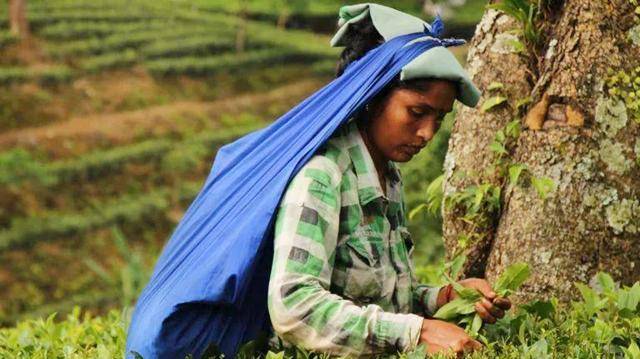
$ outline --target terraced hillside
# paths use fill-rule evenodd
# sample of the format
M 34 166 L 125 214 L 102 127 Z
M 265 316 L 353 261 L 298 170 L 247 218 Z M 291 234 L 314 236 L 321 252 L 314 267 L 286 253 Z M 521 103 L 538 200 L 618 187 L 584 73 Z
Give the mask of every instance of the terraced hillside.
M 313 75 L 313 71 L 330 74 L 337 51 L 327 46 L 329 38 L 304 31 L 281 30 L 269 23 L 244 19 L 238 16 L 194 8 L 188 2 L 161 0 L 120 1 L 56 0 L 29 2 L 28 18 L 35 37 L 18 43 L 6 30 L 6 9 L 0 9 L 0 51 L 4 52 L 0 60 L 0 108 L 0 130 L 22 128 L 94 113 L 112 112 L 171 102 L 181 98 L 211 100 L 239 90 L 256 91 L 297 78 Z M 193 83 L 192 78 L 208 80 Z
M 329 37 L 308 32 L 278 29 L 273 24 L 195 8 L 182 1 L 70 1 L 29 1 L 28 16 L 34 36 L 20 41 L 9 36 L 4 20 L 0 24 L 0 245 L 0 292 L 0 323 L 9 324 L 18 318 L 69 310 L 74 303 L 89 308 L 106 308 L 130 303 L 135 298 L 159 250 L 206 177 L 218 147 L 278 117 L 329 80 L 337 51 L 328 46 Z M 2 18 L 6 20 L 6 9 L 1 8 Z

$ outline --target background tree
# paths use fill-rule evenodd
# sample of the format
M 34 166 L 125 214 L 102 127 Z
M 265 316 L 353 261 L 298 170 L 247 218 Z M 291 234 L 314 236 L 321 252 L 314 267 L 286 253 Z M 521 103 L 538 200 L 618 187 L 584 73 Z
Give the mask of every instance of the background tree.
M 27 37 L 29 34 L 29 29 L 28 22 L 26 16 L 26 8 L 27 0 L 9 0 L 9 19 L 10 31 L 14 36 L 21 37 Z
M 531 3 L 526 0 L 504 0 L 490 5 L 476 29 L 467 58 L 469 74 L 484 94 L 477 109 L 462 108 L 457 114 L 445 163 L 443 232 L 449 256 L 463 252 L 469 257 L 464 269 L 465 275 L 496 277 L 506 266 L 519 261 L 528 262 L 532 269 L 532 277 L 525 285 L 517 299 L 545 298 L 555 295 L 564 301 L 579 294 L 572 285 L 576 281 L 589 281 L 598 270 L 608 271 L 626 285 L 640 279 L 640 9 L 636 0 L 547 0 Z
M 306 10 L 309 5 L 308 0 L 276 0 L 276 6 L 279 10 L 279 15 L 277 21 L 277 28 L 284 29 L 288 21 L 292 14 L 302 13 Z
M 246 45 L 248 13 L 248 5 L 247 0 L 238 0 L 239 9 L 237 14 L 238 18 L 236 29 L 236 35 L 235 44 L 236 52 L 240 53 L 244 52 Z

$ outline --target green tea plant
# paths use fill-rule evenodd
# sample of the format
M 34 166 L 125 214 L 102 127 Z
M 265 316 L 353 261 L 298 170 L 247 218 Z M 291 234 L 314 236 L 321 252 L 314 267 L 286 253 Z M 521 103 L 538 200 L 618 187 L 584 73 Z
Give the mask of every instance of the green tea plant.
M 146 61 L 144 65 L 153 75 L 162 76 L 182 74 L 195 75 L 205 75 L 214 74 L 223 71 L 227 71 L 234 70 L 238 71 L 245 70 L 252 67 L 262 67 L 279 63 L 285 60 L 289 62 L 301 62 L 319 59 L 316 55 L 300 53 L 295 50 L 283 48 L 266 48 L 257 50 L 249 50 L 240 55 L 233 53 L 227 53 L 220 55 L 205 57 L 185 57 L 173 59 L 167 58 Z
M 254 122 L 245 124 L 211 133 L 206 133 L 176 141 L 168 138 L 161 138 L 146 140 L 129 145 L 91 152 L 75 158 L 45 163 L 34 159 L 30 153 L 23 149 L 17 149 L 0 153 L 0 184 L 17 187 L 26 182 L 39 184 L 44 187 L 48 187 L 80 180 L 87 180 L 95 178 L 106 173 L 115 174 L 127 164 L 157 160 L 161 160 L 171 152 L 190 147 L 194 150 L 185 155 L 197 155 L 190 160 L 199 159 L 208 154 L 199 149 L 205 147 L 212 151 L 216 148 L 246 133 L 257 129 L 265 125 L 254 118 Z
M 130 306 L 136 299 L 148 281 L 150 274 L 150 270 L 145 267 L 142 258 L 142 253 L 138 250 L 134 250 L 127 244 L 127 240 L 122 232 L 116 225 L 111 228 L 112 237 L 117 248 L 119 255 L 123 259 L 124 265 L 120 265 L 118 271 L 114 274 L 108 269 L 97 261 L 91 258 L 83 258 L 85 264 L 112 288 L 120 288 L 120 298 L 122 307 Z
M 565 304 L 560 303 L 555 299 L 530 301 L 511 310 L 495 324 L 483 326 L 479 331 L 479 339 L 484 345 L 483 349 L 464 356 L 473 359 L 498 358 L 510 359 L 567 358 L 613 358 L 640 359 L 640 281 L 626 287 L 616 283 L 608 274 L 598 273 L 590 286 L 583 283 L 575 284 L 579 295 L 575 301 Z M 0 357 L 15 358 L 43 358 L 47 357 L 82 358 L 110 358 L 123 356 L 131 309 L 113 310 L 104 316 L 81 315 L 81 309 L 76 306 L 64 320 L 55 320 L 58 314 L 54 313 L 45 318 L 24 320 L 11 327 L 0 329 Z M 327 358 L 326 354 L 319 354 L 295 347 L 284 350 L 260 349 L 253 343 L 248 343 L 240 351 L 239 358 Z M 412 359 L 425 358 L 427 348 L 420 346 L 412 352 L 384 355 L 385 358 Z M 510 275 L 502 274 L 506 281 L 501 285 L 514 287 L 524 276 L 522 271 L 513 270 Z M 222 358 L 219 354 L 212 353 L 206 358 Z M 438 355 L 433 358 L 446 358 L 446 355 Z
M 118 33 L 133 33 L 146 30 L 157 29 L 161 29 L 167 26 L 166 21 L 160 20 L 148 20 L 150 21 L 116 23 L 107 21 L 86 21 L 64 22 L 55 23 L 44 27 L 39 31 L 39 35 L 50 40 L 75 40 L 90 37 L 96 38 Z

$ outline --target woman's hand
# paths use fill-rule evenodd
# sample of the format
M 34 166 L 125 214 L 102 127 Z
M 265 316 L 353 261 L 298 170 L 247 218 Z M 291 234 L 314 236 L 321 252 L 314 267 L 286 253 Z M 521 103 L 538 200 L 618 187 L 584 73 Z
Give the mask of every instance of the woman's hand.
M 424 319 L 423 321 L 419 344 L 426 344 L 427 353 L 430 354 L 452 351 L 455 353 L 462 353 L 468 351 L 472 351 L 483 347 L 479 342 L 473 339 L 461 328 L 453 324 L 438 320 L 434 320 Z
M 478 278 L 468 278 L 457 282 L 462 286 L 475 289 L 480 292 L 483 296 L 475 305 L 476 312 L 479 314 L 483 321 L 492 324 L 504 316 L 506 310 L 510 309 L 512 303 L 506 298 L 498 297 L 486 280 Z M 438 308 L 445 304 L 458 297 L 457 293 L 449 286 L 441 288 L 438 298 Z

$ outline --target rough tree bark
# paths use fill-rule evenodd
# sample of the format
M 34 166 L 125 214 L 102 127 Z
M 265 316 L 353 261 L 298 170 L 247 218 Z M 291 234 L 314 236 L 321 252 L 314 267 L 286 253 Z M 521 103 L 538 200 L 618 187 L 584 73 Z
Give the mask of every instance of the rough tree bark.
M 511 31 L 523 25 L 502 12 L 488 10 L 477 27 L 467 58 L 468 73 L 484 94 L 481 103 L 496 94 L 487 89 L 492 81 L 505 84 L 499 91 L 509 100 L 487 112 L 466 108 L 458 111 L 445 162 L 445 199 L 475 183 L 493 183 L 502 187 L 500 211 L 485 214 L 485 221 L 479 227 L 462 221 L 459 207 L 450 205 L 443 208 L 445 242 L 449 255 L 455 251 L 460 236 L 475 234 L 476 238 L 464 250 L 469 259 L 464 270 L 466 276 L 485 276 L 493 281 L 510 263 L 526 261 L 532 269 L 532 276 L 515 299 L 519 301 L 555 296 L 564 301 L 575 298 L 577 291 L 572 284 L 577 281 L 590 281 L 598 270 L 608 271 L 625 285 L 640 279 L 640 117 L 632 102 L 640 96 L 640 14 L 633 0 L 545 0 L 538 26 L 542 35 L 539 45 L 522 53 L 514 53 Z M 508 154 L 513 162 L 526 165 L 532 177 L 552 178 L 556 187 L 544 201 L 526 181 L 515 187 L 506 186 L 505 175 L 489 170 L 495 162 L 495 154 L 488 148 L 497 131 L 515 118 L 520 120 L 524 129 Z M 610 83 L 612 71 L 623 71 L 619 85 Z M 516 110 L 516 102 L 531 96 L 531 105 Z
M 10 31 L 12 35 L 22 37 L 27 37 L 29 34 L 29 29 L 28 22 L 26 16 L 26 0 L 9 0 L 9 17 Z

